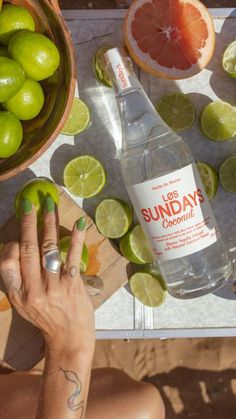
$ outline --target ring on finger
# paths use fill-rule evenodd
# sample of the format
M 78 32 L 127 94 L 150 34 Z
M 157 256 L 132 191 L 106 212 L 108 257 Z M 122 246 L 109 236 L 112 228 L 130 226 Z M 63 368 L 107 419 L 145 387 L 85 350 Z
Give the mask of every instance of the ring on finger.
M 54 250 L 49 251 L 44 254 L 42 260 L 42 264 L 45 270 L 52 273 L 60 273 L 61 267 L 61 260 L 60 253 L 58 249 L 54 249 Z

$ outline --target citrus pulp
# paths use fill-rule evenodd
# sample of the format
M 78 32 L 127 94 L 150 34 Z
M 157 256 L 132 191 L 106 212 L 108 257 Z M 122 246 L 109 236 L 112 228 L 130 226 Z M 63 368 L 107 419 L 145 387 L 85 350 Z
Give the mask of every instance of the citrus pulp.
M 195 110 L 193 105 L 191 101 L 188 96 L 182 93 L 176 92 L 178 93 L 170 93 L 162 97 L 156 107 L 157 111 L 159 114 L 169 127 L 176 131 L 181 130 L 187 129 L 187 128 L 191 127 L 195 119 Z
M 120 250 L 123 256 L 126 257 L 130 261 L 137 264 L 145 264 L 153 262 L 153 254 L 150 246 L 140 225 L 136 225 L 133 229 L 128 232 L 125 236 L 121 238 L 120 243 Z
M 61 132 L 62 134 L 67 135 L 72 135 L 70 136 L 76 135 L 84 131 L 88 125 L 90 120 L 90 113 L 88 108 L 86 104 L 80 99 L 75 97 L 72 104 L 72 107 L 66 122 Z
M 113 239 L 122 237 L 126 234 L 132 222 L 132 209 L 125 201 L 117 199 L 104 199 L 98 206 L 96 210 L 95 216 L 95 220 L 98 230 L 106 237 Z

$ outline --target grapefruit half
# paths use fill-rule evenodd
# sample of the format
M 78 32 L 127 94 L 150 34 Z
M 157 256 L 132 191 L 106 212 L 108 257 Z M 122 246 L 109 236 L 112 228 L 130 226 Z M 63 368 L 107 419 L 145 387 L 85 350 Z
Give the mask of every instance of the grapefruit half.
M 198 0 L 134 0 L 131 5 L 125 18 L 123 30 L 125 43 L 131 57 L 143 70 L 153 75 L 171 79 L 180 79 L 190 77 L 196 74 L 208 64 L 212 57 L 215 45 L 215 33 L 212 19 L 206 7 Z

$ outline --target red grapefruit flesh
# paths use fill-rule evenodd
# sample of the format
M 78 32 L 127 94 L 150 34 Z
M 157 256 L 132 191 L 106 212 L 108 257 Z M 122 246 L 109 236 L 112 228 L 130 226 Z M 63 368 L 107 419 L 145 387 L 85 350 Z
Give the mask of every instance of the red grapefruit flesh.
M 124 37 L 126 45 L 130 55 L 137 64 L 144 70 L 154 75 L 166 78 L 175 79 L 180 79 L 190 77 L 196 74 L 208 64 L 213 55 L 215 43 L 215 33 L 212 19 L 206 7 L 198 0 L 135 0 L 131 5 L 127 13 L 124 23 Z

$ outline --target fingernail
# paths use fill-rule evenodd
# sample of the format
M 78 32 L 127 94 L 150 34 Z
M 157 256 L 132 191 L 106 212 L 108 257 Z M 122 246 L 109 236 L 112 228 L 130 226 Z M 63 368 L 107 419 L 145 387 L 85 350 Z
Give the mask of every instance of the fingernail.
M 25 198 L 23 201 L 23 207 L 22 205 L 23 213 L 24 215 L 29 214 L 33 213 L 32 212 L 32 204 L 30 200 Z
M 53 199 L 52 200 L 51 196 L 47 196 L 46 199 L 46 212 L 49 213 L 54 213 L 55 211 L 55 203 Z
M 82 231 L 84 230 L 86 225 L 86 221 L 85 217 L 80 217 L 76 223 L 76 226 L 77 230 Z

